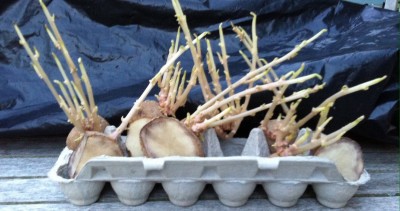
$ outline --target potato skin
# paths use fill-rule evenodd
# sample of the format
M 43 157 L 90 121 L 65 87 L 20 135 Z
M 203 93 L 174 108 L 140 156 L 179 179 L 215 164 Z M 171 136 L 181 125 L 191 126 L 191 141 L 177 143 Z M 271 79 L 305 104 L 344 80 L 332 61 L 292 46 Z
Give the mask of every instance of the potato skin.
M 278 138 L 284 139 L 282 141 L 286 139 L 292 140 L 295 139 L 298 133 L 298 128 L 293 125 L 290 126 L 288 131 L 283 131 L 282 128 L 287 127 L 289 125 L 285 125 L 283 120 L 278 120 L 274 119 L 269 121 L 266 127 L 261 127 L 262 131 L 263 130 L 269 146 L 271 153 L 275 153 L 275 152 L 279 151 L 276 149 L 282 146 L 274 146 L 275 143 Z
M 130 120 L 130 122 L 133 122 L 137 120 L 142 118 L 146 118 L 151 119 L 159 117 L 164 116 L 162 112 L 158 102 L 150 100 L 145 100 L 147 101 L 143 101 L 139 108 L 137 112 Z
M 73 127 L 69 134 L 68 135 L 66 140 L 66 144 L 68 148 L 69 149 L 74 151 L 75 150 L 76 150 L 82 140 L 84 135 L 84 131 L 83 131 L 76 127 Z
M 72 150 L 76 150 L 76 149 L 82 140 L 84 136 L 85 131 L 92 131 L 103 132 L 108 125 L 109 127 L 109 124 L 103 117 L 99 116 L 98 117 L 100 120 L 100 124 L 96 127 L 98 128 L 93 128 L 93 126 L 89 126 L 89 124 L 90 123 L 86 122 L 84 130 L 81 129 L 77 127 L 73 127 L 68 135 L 66 139 L 66 144 L 68 148 L 68 149 Z

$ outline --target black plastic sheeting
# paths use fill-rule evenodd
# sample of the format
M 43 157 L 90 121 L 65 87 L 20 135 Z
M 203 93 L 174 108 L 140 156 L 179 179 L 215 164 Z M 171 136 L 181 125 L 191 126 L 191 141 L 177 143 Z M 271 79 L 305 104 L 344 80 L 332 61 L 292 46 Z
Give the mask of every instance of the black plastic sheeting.
M 251 25 L 250 11 L 257 13 L 259 45 L 260 56 L 270 61 L 288 52 L 298 43 L 325 28 L 329 31 L 314 43 L 305 48 L 297 57 L 275 68 L 278 73 L 282 74 L 298 68 L 303 61 L 307 64 L 303 74 L 314 72 L 321 74 L 326 85 L 325 89 L 302 101 L 298 116 L 303 116 L 324 99 L 337 91 L 345 84 L 350 86 L 385 75 L 389 76 L 386 80 L 364 92 L 358 93 L 339 99 L 330 113 L 334 118 L 328 130 L 336 129 L 362 115 L 368 117 L 351 132 L 358 137 L 357 141 L 373 140 L 394 143 L 398 142 L 398 89 L 399 49 L 398 44 L 399 22 L 399 13 L 345 2 L 312 0 L 297 1 L 283 0 L 252 0 L 244 1 L 234 0 L 226 1 L 208 0 L 198 1 L 180 1 L 193 33 L 212 32 L 209 36 L 214 50 L 218 49 L 218 26 L 222 21 L 225 32 L 231 72 L 235 80 L 249 69 L 237 51 L 243 47 L 233 33 L 230 24 L 240 25 L 249 30 Z M 71 0 L 67 1 L 46 1 L 51 12 L 55 13 L 58 27 L 73 58 L 82 57 L 91 80 L 100 114 L 117 126 L 120 122 L 120 117 L 126 114 L 133 103 L 145 88 L 149 80 L 165 62 L 170 42 L 175 37 L 177 26 L 171 2 L 158 0 L 95 1 L 91 0 Z M 47 36 L 43 25 L 46 21 L 37 1 L 16 0 L 12 1 L 3 0 L 0 5 L 0 136 L 28 136 L 65 135 L 71 127 L 66 121 L 66 117 L 45 85 L 38 77 L 30 65 L 30 61 L 24 49 L 20 45 L 12 24 L 17 23 L 30 44 L 36 46 L 41 53 L 40 61 L 51 79 L 62 79 L 51 56 L 51 52 L 55 50 Z M 254 117 L 246 118 L 238 135 L 245 135 L 253 127 L 257 127 L 264 113 L 260 113 Z M 191 92 L 189 105 L 178 113 L 183 114 L 192 109 L 202 100 L 198 87 Z M 271 93 L 260 93 L 252 97 L 250 108 L 271 100 Z M 185 69 L 191 70 L 191 56 L 187 52 L 181 59 Z M 318 81 L 314 81 L 289 87 L 289 93 L 312 85 Z

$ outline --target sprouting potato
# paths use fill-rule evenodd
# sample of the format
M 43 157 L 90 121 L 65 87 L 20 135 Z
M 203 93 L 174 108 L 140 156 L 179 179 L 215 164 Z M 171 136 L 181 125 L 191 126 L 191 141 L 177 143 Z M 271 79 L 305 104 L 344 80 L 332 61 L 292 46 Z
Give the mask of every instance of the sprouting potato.
M 288 123 L 284 120 L 273 119 L 273 120 L 268 121 L 267 126 L 264 130 L 263 129 L 271 153 L 275 153 L 279 148 L 284 147 L 285 143 L 288 141 L 292 141 L 297 136 L 299 129 L 290 123 Z
M 71 131 L 69 133 L 66 140 L 66 144 L 68 148 L 68 149 L 72 150 L 76 150 L 79 145 L 81 142 L 84 136 L 84 131 L 77 127 L 73 127 Z
M 93 131 L 93 128 L 87 127 L 86 127 L 83 129 L 77 127 L 73 127 L 67 137 L 66 142 L 67 147 L 71 150 L 76 150 L 83 138 L 85 133 L 85 131 Z M 98 115 L 99 121 L 100 119 L 99 124 L 95 131 L 99 132 L 103 132 L 108 125 L 109 127 L 109 123 L 102 117 Z
M 140 132 L 143 127 L 149 122 L 153 119 L 147 118 L 140 118 L 142 119 L 138 119 L 133 122 L 129 124 L 127 137 L 126 140 L 126 145 L 127 149 L 132 157 L 139 157 L 144 156 L 144 154 L 142 150 L 140 139 Z
M 320 147 L 315 154 L 316 156 L 326 158 L 334 162 L 338 170 L 347 181 L 357 181 L 360 177 L 363 171 L 364 167 L 361 148 L 358 143 L 348 138 L 343 138 L 336 143 L 324 147 Z
M 152 120 L 143 127 L 140 133 L 141 146 L 142 146 L 145 156 L 155 158 L 159 157 L 172 156 L 204 156 L 201 142 L 198 138 L 193 132 L 189 130 L 180 122 L 174 118 L 165 117 L 161 117 Z
M 150 100 L 147 100 L 142 102 L 137 112 L 130 120 L 130 122 L 133 122 L 137 120 L 137 119 L 146 118 L 151 119 L 163 116 L 163 114 L 161 111 L 161 109 L 158 102 Z
M 143 127 L 149 122 L 153 119 L 159 117 L 164 116 L 162 112 L 158 102 L 150 100 L 147 100 L 142 102 L 137 112 L 130 120 L 128 127 L 128 131 L 127 135 L 126 144 L 127 149 L 132 157 L 140 157 L 144 155 L 142 149 L 140 142 L 140 132 Z
M 69 173 L 69 177 L 73 178 L 78 175 L 81 170 L 87 162 L 91 158 L 102 155 L 113 156 L 123 156 L 123 153 L 120 148 L 117 142 L 109 137 L 103 133 L 97 132 L 89 131 L 84 133 L 84 137 L 76 150 L 75 150 L 70 158 L 68 165 Z
M 352 93 L 364 90 L 384 80 L 385 76 L 351 87 L 345 86 L 339 91 L 325 100 L 302 119 L 297 119 L 297 107 L 302 99 L 322 89 L 324 84 L 297 91 L 289 95 L 285 91 L 290 85 L 297 84 L 316 78 L 323 79 L 318 73 L 300 76 L 304 69 L 304 63 L 299 69 L 280 76 L 274 72 L 275 66 L 294 57 L 305 47 L 327 31 L 325 28 L 310 38 L 302 42 L 285 55 L 268 62 L 258 55 L 258 49 L 256 27 L 256 16 L 253 12 L 252 32 L 250 36 L 243 28 L 234 25 L 233 29 L 250 54 L 242 53 L 243 58 L 249 66 L 250 71 L 238 80 L 231 81 L 227 51 L 221 23 L 219 28 L 220 40 L 220 52 L 213 52 L 210 42 L 206 39 L 207 49 L 206 57 L 200 52 L 201 40 L 208 34 L 205 32 L 194 38 L 188 27 L 186 19 L 178 0 L 172 1 L 178 23 L 180 25 L 175 42 L 173 40 L 166 62 L 150 80 L 148 85 L 116 130 L 109 135 L 102 133 L 108 123 L 98 115 L 98 108 L 95 103 L 89 78 L 81 58 L 75 64 L 68 51 L 56 26 L 54 17 L 48 10 L 45 4 L 39 0 L 50 27 L 45 29 L 55 47 L 67 62 L 70 74 L 66 73 L 57 55 L 53 54 L 54 60 L 58 67 L 63 78 L 62 82 L 58 80 L 50 80 L 39 61 L 39 52 L 31 48 L 17 25 L 14 25 L 21 45 L 26 49 L 36 73 L 46 84 L 70 122 L 74 126 L 67 138 L 67 147 L 74 151 L 69 163 L 69 170 L 71 177 L 75 177 L 90 158 L 101 155 L 122 156 L 122 152 L 117 141 L 129 125 L 128 135 L 126 145 L 132 156 L 162 157 L 167 156 L 203 156 L 202 143 L 195 134 L 199 135 L 209 128 L 216 128 L 217 134 L 222 138 L 230 138 L 234 136 L 240 125 L 243 118 L 264 110 L 268 110 L 260 126 L 264 131 L 274 151 L 273 156 L 286 156 L 301 155 L 308 151 L 312 151 L 320 147 L 317 156 L 326 157 L 334 161 L 346 180 L 357 180 L 362 172 L 363 164 L 360 147 L 354 142 L 346 140 L 338 141 L 344 133 L 357 125 L 364 117 L 359 118 L 331 134 L 322 135 L 324 128 L 332 118 L 327 114 L 337 99 Z M 182 123 L 174 118 L 164 116 L 175 116 L 177 109 L 185 105 L 190 91 L 198 83 L 205 101 L 194 113 L 189 113 Z M 274 95 L 273 101 L 248 110 L 250 95 L 262 91 L 272 91 Z M 189 80 L 186 80 L 186 72 L 180 64 L 179 57 L 189 48 L 194 62 Z M 310 120 L 319 113 L 320 118 L 314 130 L 295 139 L 299 130 Z M 158 101 L 145 101 L 146 97 L 157 84 L 160 89 Z M 280 106 L 283 110 L 283 115 L 279 115 L 278 119 L 270 119 L 274 116 L 274 109 Z M 219 72 L 225 73 L 226 89 L 221 86 Z M 181 28 L 187 42 L 184 46 L 180 46 L 180 34 Z M 223 70 L 218 71 L 214 58 L 217 55 Z M 245 90 L 238 92 L 237 87 L 248 86 Z M 212 88 L 206 75 L 207 71 L 211 79 Z M 297 100 L 289 107 L 285 104 Z M 254 85 L 258 81 L 262 85 Z

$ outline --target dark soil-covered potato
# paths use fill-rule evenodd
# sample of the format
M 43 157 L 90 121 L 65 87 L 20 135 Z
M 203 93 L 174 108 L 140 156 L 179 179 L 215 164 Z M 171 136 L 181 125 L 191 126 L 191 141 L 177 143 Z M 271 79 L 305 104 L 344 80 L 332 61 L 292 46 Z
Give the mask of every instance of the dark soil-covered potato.
M 120 148 L 117 142 L 109 137 L 102 133 L 98 132 L 88 131 L 90 132 L 85 132 L 84 137 L 76 150 L 75 150 L 70 158 L 68 165 L 69 175 L 72 178 L 76 177 L 79 173 L 88 160 L 94 157 L 103 155 L 112 156 L 123 156 L 123 153 Z
M 189 130 L 180 122 L 174 118 L 165 117 L 161 117 L 152 120 L 143 127 L 140 133 L 141 143 L 143 150 L 145 156 L 155 158 L 159 157 L 174 156 L 204 156 L 201 140 L 196 136 L 193 132 Z
M 315 154 L 316 156 L 326 158 L 334 162 L 338 170 L 347 181 L 357 181 L 360 177 L 363 172 L 364 165 L 361 148 L 358 143 L 348 138 L 344 138 L 333 144 L 325 147 L 321 147 L 317 150 Z

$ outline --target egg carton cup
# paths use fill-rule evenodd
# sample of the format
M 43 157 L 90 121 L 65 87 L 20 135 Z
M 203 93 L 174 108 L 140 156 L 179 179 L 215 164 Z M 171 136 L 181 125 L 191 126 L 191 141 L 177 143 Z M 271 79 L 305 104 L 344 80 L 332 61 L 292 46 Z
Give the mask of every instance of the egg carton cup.
M 67 164 L 72 151 L 66 148 L 61 153 L 57 161 L 48 174 L 49 178 L 59 184 L 66 197 L 74 205 L 89 205 L 97 201 L 106 182 L 110 182 L 113 189 L 121 202 L 127 205 L 139 205 L 146 202 L 156 183 L 161 183 L 171 202 L 179 206 L 189 206 L 196 203 L 206 184 L 211 184 L 217 194 L 220 201 L 226 206 L 237 207 L 245 204 L 257 185 L 262 185 L 271 203 L 280 207 L 290 207 L 295 205 L 306 189 L 308 185 L 312 186 L 316 194 L 317 200 L 323 205 L 330 208 L 339 208 L 344 207 L 357 191 L 359 186 L 364 184 L 370 179 L 369 175 L 365 170 L 358 181 L 352 182 L 346 182 L 337 169 L 334 163 L 326 159 L 313 156 L 297 156 L 269 158 L 268 146 L 262 130 L 256 128 L 252 130 L 248 138 L 237 138 L 219 142 L 214 130 L 205 131 L 203 147 L 206 157 L 178 157 L 178 156 L 159 158 L 131 157 L 116 157 L 102 156 L 91 159 L 74 179 L 66 179 Z M 123 142 L 126 137 L 122 137 Z

